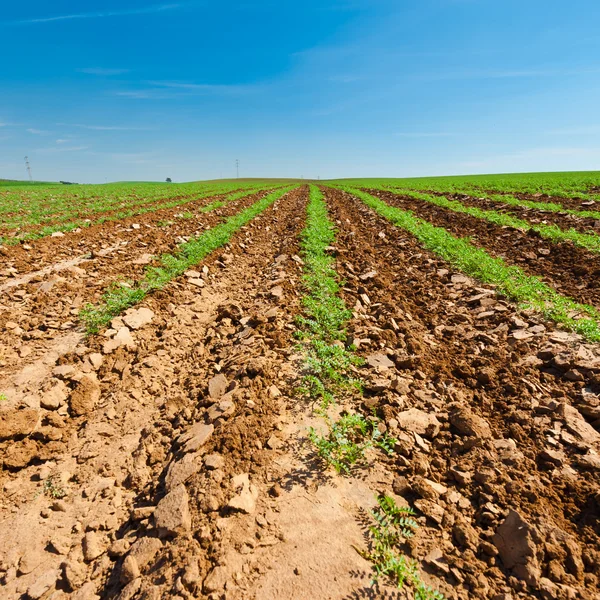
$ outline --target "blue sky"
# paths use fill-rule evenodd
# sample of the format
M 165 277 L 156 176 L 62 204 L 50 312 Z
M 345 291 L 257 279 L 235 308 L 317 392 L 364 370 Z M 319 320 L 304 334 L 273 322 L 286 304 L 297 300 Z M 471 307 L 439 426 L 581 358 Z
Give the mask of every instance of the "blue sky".
M 97 182 L 117 180 L 192 180 L 234 176 L 236 159 L 240 160 L 240 176 L 307 177 L 408 176 L 546 170 L 600 170 L 600 3 L 596 0 L 412 0 L 335 0 L 214 2 L 195 0 L 83 2 L 31 0 L 27 3 L 4 2 L 0 25 L 0 177 L 25 178 L 24 155 L 29 156 L 34 179 Z

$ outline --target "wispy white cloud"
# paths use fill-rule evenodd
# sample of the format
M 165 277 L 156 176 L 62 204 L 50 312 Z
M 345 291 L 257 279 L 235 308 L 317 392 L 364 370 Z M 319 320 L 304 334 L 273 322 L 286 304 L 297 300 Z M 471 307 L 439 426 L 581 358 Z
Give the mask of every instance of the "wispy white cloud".
M 551 159 L 556 159 L 563 161 L 570 159 L 577 161 L 582 161 L 588 159 L 597 159 L 600 155 L 600 148 L 578 147 L 567 146 L 563 147 L 559 146 L 552 146 L 548 147 L 538 147 L 519 150 L 512 153 L 490 156 L 475 160 L 461 162 L 460 167 L 468 169 L 477 169 L 486 168 L 497 169 L 503 165 L 509 164 L 511 169 L 518 168 L 530 164 L 548 164 Z
M 160 89 L 153 89 L 127 90 L 115 91 L 113 95 L 126 98 L 159 100 L 176 98 L 182 95 L 175 92 L 170 92 Z
M 36 149 L 36 152 L 41 153 L 71 152 L 87 150 L 90 147 L 83 145 L 81 146 L 67 146 L 44 148 Z
M 453 70 L 442 71 L 434 73 L 420 73 L 414 76 L 414 79 L 429 81 L 461 80 L 474 79 L 500 79 L 523 78 L 566 77 L 577 75 L 586 75 L 600 73 L 600 68 L 596 67 L 581 67 L 568 69 L 558 68 L 536 69 L 469 69 L 453 71 Z
M 600 125 L 589 125 L 591 126 L 578 127 L 574 127 L 561 129 L 551 130 L 546 133 L 553 135 L 567 135 L 565 136 L 574 135 L 574 136 L 581 135 L 600 135 Z
M 31 134 L 38 135 L 49 135 L 50 132 L 47 131 L 34 128 L 27 128 L 26 131 Z
M 105 125 L 82 124 L 78 123 L 74 124 L 66 123 L 56 123 L 60 126 L 72 127 L 90 130 L 99 131 L 143 131 L 150 130 L 150 128 L 144 127 L 121 126 Z
M 185 82 L 156 80 L 145 82 L 149 85 L 167 88 L 212 93 L 248 93 L 257 90 L 263 86 L 252 84 L 201 84 Z
M 71 140 L 65 139 L 57 139 L 56 142 L 58 144 L 62 144 L 67 143 Z
M 414 138 L 424 138 L 447 137 L 451 137 L 456 135 L 455 133 L 445 132 L 398 132 L 394 134 L 399 137 Z
M 107 76 L 124 74 L 130 72 L 130 70 L 122 68 L 81 68 L 76 70 L 77 72 L 94 75 L 103 76 Z
M 171 4 L 164 4 L 152 5 L 147 7 L 135 9 L 128 9 L 101 11 L 97 11 L 54 16 L 33 18 L 13 21 L 8 22 L 8 24 L 18 25 L 27 24 L 44 23 L 69 20 L 112 17 L 149 14 L 163 12 L 177 9 L 183 6 L 183 3 L 173 3 Z
M 145 88 L 130 90 L 120 90 L 113 92 L 114 95 L 127 98 L 138 99 L 162 100 L 197 95 L 212 95 L 233 96 L 244 95 L 254 93 L 266 87 L 265 85 L 251 84 L 204 84 L 175 81 L 152 80 L 143 82 L 146 86 L 154 86 Z

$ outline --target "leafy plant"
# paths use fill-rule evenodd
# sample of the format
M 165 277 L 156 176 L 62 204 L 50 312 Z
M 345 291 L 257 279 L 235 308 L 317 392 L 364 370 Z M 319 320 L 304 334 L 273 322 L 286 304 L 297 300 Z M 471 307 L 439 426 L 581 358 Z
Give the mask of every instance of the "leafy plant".
M 373 585 L 382 577 L 387 577 L 393 580 L 397 587 L 401 588 L 407 583 L 413 587 L 415 600 L 443 600 L 444 596 L 439 592 L 426 585 L 422 579 L 416 561 L 409 559 L 400 552 L 399 547 L 406 540 L 412 537 L 418 526 L 413 509 L 409 507 L 399 507 L 391 496 L 381 495 L 376 498 L 378 506 L 370 513 L 376 523 L 368 528 L 371 536 L 369 551 L 360 553 L 373 563 L 374 574 Z
M 50 475 L 46 480 L 45 478 L 43 485 L 43 489 L 44 495 L 51 497 L 55 499 L 61 499 L 67 496 L 67 493 L 64 489 L 60 483 L 57 475 Z
M 309 428 L 309 438 L 316 448 L 318 454 L 328 465 L 332 466 L 340 474 L 349 474 L 351 466 L 364 459 L 365 452 L 369 447 L 377 446 L 392 454 L 396 440 L 386 434 L 382 434 L 377 427 L 377 421 L 372 421 L 359 414 L 348 414 L 341 417 L 338 421 L 334 421 L 324 414 L 328 428 L 328 435 L 320 436 L 313 427 Z

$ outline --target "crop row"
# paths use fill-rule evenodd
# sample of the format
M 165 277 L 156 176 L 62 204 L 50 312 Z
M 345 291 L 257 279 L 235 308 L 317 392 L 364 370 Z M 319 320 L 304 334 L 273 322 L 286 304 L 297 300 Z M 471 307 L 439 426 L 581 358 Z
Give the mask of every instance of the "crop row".
M 524 231 L 534 230 L 542 237 L 555 243 L 569 241 L 581 247 L 596 253 L 600 253 L 600 236 L 592 233 L 582 233 L 572 228 L 564 230 L 555 225 L 534 224 L 522 219 L 504 213 L 466 205 L 456 200 L 446 198 L 442 196 L 438 196 L 405 190 L 392 190 L 396 193 L 400 193 L 411 198 L 426 202 L 454 212 L 464 214 L 493 223 L 500 226 L 510 227 Z
M 98 305 L 88 305 L 81 313 L 81 318 L 89 332 L 96 332 L 125 310 L 143 300 L 147 294 L 161 289 L 173 279 L 181 275 L 187 270 L 198 263 L 211 252 L 227 243 L 235 232 L 248 223 L 284 195 L 292 190 L 293 185 L 274 191 L 260 199 L 250 206 L 214 227 L 178 246 L 176 253 L 162 255 L 161 260 L 162 265 L 158 267 L 148 267 L 143 278 L 132 285 L 116 285 L 107 289 Z
M 82 228 L 141 215 L 185 205 L 206 198 L 223 195 L 228 192 L 224 189 L 211 189 L 200 193 L 196 193 L 185 198 L 178 197 L 166 202 L 153 203 L 147 202 L 114 212 L 110 212 L 95 219 L 88 219 L 70 220 L 70 215 L 66 215 L 64 221 L 37 229 L 30 230 L 20 233 L 15 233 L 9 236 L 0 237 L 0 244 L 13 245 L 26 241 L 33 240 L 48 236 L 56 232 L 67 232 Z M 226 196 L 223 203 L 234 200 L 244 196 L 274 186 L 262 186 L 258 184 L 253 184 L 242 189 L 231 193 Z
M 394 454 L 395 439 L 380 431 L 377 417 L 367 418 L 358 412 L 346 412 L 336 420 L 327 411 L 341 398 L 361 394 L 361 382 L 352 376 L 352 368 L 363 361 L 353 352 L 353 347 L 346 348 L 342 340 L 346 338 L 345 325 L 352 315 L 339 295 L 340 287 L 334 261 L 329 252 L 335 240 L 335 230 L 322 194 L 318 188 L 311 185 L 307 210 L 307 223 L 302 235 L 303 280 L 306 293 L 303 299 L 304 315 L 300 318 L 298 335 L 304 342 L 305 359 L 302 386 L 299 391 L 317 406 L 316 413 L 324 419 L 327 431 L 323 434 L 312 427 L 308 435 L 324 465 L 333 467 L 341 474 L 350 474 L 350 467 L 365 458 L 365 451 L 372 447 L 378 447 L 390 455 Z M 375 522 L 369 529 L 368 550 L 356 550 L 373 564 L 374 580 L 388 579 L 401 589 L 405 583 L 411 585 L 416 600 L 443 600 L 444 596 L 424 583 L 416 561 L 408 559 L 401 551 L 402 542 L 411 537 L 418 526 L 411 508 L 398 506 L 390 496 L 376 496 L 377 508 L 370 513 Z
M 129 186 L 118 186 L 110 190 L 102 186 L 94 186 L 93 193 L 54 196 L 52 188 L 42 191 L 30 192 L 10 201 L 0 195 L 0 227 L 11 228 L 27 225 L 38 225 L 77 220 L 82 217 L 122 209 L 131 209 L 171 200 L 185 200 L 226 193 L 238 189 L 248 189 L 261 186 L 261 182 L 241 185 L 237 183 L 207 184 L 190 184 L 166 186 L 143 186 L 129 189 Z
M 335 182 L 344 185 L 350 185 L 354 187 L 371 187 L 381 185 L 399 187 L 416 191 L 434 191 L 444 193 L 503 192 L 536 195 L 540 194 L 560 198 L 578 198 L 590 200 L 600 200 L 600 178 L 597 172 L 565 172 L 563 173 L 537 173 L 486 175 L 458 176 L 412 178 L 398 179 L 387 178 L 374 180 L 352 179 Z
M 350 186 L 337 184 L 336 187 L 359 199 L 389 221 L 414 235 L 425 248 L 440 256 L 455 268 L 483 282 L 496 286 L 497 291 L 505 295 L 523 307 L 533 309 L 569 329 L 578 332 L 591 341 L 600 341 L 600 311 L 594 307 L 578 303 L 572 299 L 562 295 L 537 277 L 528 275 L 516 265 L 508 265 L 503 259 L 493 256 L 467 239 L 454 236 L 442 227 L 437 227 L 426 221 L 417 217 L 410 211 L 392 207 L 378 198 L 361 190 Z

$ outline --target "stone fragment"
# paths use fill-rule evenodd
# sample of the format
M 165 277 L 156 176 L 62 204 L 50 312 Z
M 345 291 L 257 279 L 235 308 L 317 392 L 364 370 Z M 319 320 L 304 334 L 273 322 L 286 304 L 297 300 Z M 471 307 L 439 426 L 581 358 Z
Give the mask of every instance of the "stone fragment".
M 29 435 L 36 429 L 39 421 L 39 411 L 31 408 L 19 409 L 8 409 L 0 410 L 0 440 L 13 439 Z
M 561 403 L 558 410 L 564 420 L 566 428 L 571 433 L 579 439 L 587 444 L 595 444 L 600 443 L 600 435 L 583 417 L 577 409 L 565 403 Z
M 124 559 L 121 570 L 120 579 L 122 583 L 128 583 L 134 580 L 140 576 L 140 569 L 136 560 L 134 556 L 129 555 Z
M 446 575 L 450 573 L 450 566 L 447 559 L 444 556 L 444 554 L 440 548 L 436 547 L 428 553 L 424 560 L 426 562 Z
M 161 537 L 172 535 L 184 535 L 188 534 L 191 528 L 191 516 L 189 508 L 189 497 L 185 487 L 183 483 L 167 494 L 159 503 L 154 512 L 154 521 Z
M 231 400 L 222 400 L 222 401 L 211 406 L 207 412 L 207 416 L 210 423 L 220 418 L 227 418 L 234 414 L 235 410 L 235 403 Z
M 270 293 L 271 297 L 277 300 L 281 300 L 282 297 L 284 292 L 282 286 L 274 286 L 270 291 Z
M 204 593 L 209 594 L 214 592 L 223 591 L 228 580 L 228 575 L 225 566 L 216 566 L 209 574 L 204 581 L 203 588 Z
M 105 552 L 105 548 L 99 535 L 93 531 L 89 531 L 84 537 L 82 542 L 83 554 L 86 562 L 90 562 L 101 556 Z
M 179 444 L 183 446 L 184 452 L 195 452 L 205 444 L 212 435 L 214 431 L 214 426 L 210 424 L 197 423 L 192 426 L 178 438 Z
M 145 307 L 136 310 L 132 309 L 128 310 L 122 319 L 123 321 L 130 329 L 137 330 L 151 322 L 155 316 L 153 311 Z
M 129 555 L 135 558 L 139 568 L 143 569 L 152 562 L 156 555 L 163 545 L 161 541 L 157 538 L 151 537 L 141 537 L 130 548 Z
M 383 353 L 376 353 L 369 355 L 366 359 L 367 364 L 378 371 L 384 371 L 394 367 L 394 363 Z
M 517 511 L 510 510 L 508 515 L 498 528 L 492 539 L 493 543 L 497 549 L 503 564 L 506 568 L 511 570 L 516 577 L 523 580 L 530 585 L 535 585 L 541 575 L 541 570 L 536 556 L 537 546 L 540 540 L 537 530 L 523 519 Z
M 242 474 L 234 477 L 232 481 L 234 489 L 239 492 L 239 493 L 230 500 L 227 505 L 229 509 L 249 514 L 254 514 L 259 493 L 257 488 L 249 482 L 249 474 Z
M 88 582 L 84 584 L 72 594 L 69 596 L 69 600 L 100 600 L 100 596 L 96 595 L 96 586 L 94 582 Z
M 210 470 L 214 470 L 219 469 L 224 467 L 225 461 L 221 455 L 217 454 L 212 454 L 206 456 L 204 460 L 205 467 Z
M 225 393 L 227 389 L 228 385 L 228 381 L 224 374 L 218 374 L 210 379 L 208 385 L 208 390 L 209 396 L 215 400 L 219 400 Z
M 124 347 L 128 350 L 133 351 L 137 348 L 137 345 L 131 334 L 129 328 L 125 327 L 121 327 L 113 338 L 104 343 L 103 348 L 104 354 L 109 354 L 118 348 Z
M 449 419 L 451 424 L 459 434 L 471 437 L 475 437 L 481 440 L 489 439 L 492 437 L 490 427 L 486 420 L 478 416 L 465 406 L 454 406 L 450 412 Z
M 116 600 L 131 600 L 137 595 L 140 590 L 142 583 L 142 578 L 140 577 L 132 581 L 125 586 L 119 595 Z
M 108 551 L 109 556 L 116 558 L 120 557 L 127 553 L 130 547 L 130 543 L 127 539 L 123 538 L 124 539 L 119 539 L 114 541 L 109 548 Z
M 592 449 L 589 449 L 587 453 L 577 458 L 577 464 L 582 468 L 594 471 L 600 471 L 600 455 Z
M 53 387 L 42 395 L 40 402 L 41 407 L 47 410 L 56 410 L 66 403 L 68 395 L 68 389 L 63 381 L 58 381 Z
M 414 432 L 424 436 L 433 438 L 437 436 L 440 430 L 440 423 L 435 415 L 428 413 L 416 408 L 412 408 L 401 412 L 396 415 L 396 419 L 398 423 L 398 427 L 407 431 Z
M 180 460 L 171 464 L 165 477 L 165 486 L 167 491 L 170 491 L 186 481 L 195 474 L 201 470 L 202 466 L 200 458 L 197 454 L 188 453 Z
M 98 370 L 102 365 L 104 360 L 102 354 L 98 353 L 90 353 L 92 354 L 88 355 L 88 359 L 94 370 Z
M 93 375 L 84 375 L 71 394 L 69 402 L 71 413 L 75 416 L 83 416 L 92 412 L 95 408 L 97 403 L 100 399 L 101 393 L 100 387 L 97 378 Z
M 60 576 L 60 571 L 57 569 L 51 569 L 46 571 L 37 578 L 34 583 L 27 588 L 27 596 L 32 600 L 37 600 L 40 598 L 53 587 Z
M 189 280 L 188 278 L 188 283 L 195 286 L 196 287 L 201 288 L 205 286 L 205 283 L 203 279 L 199 278 L 190 278 Z

